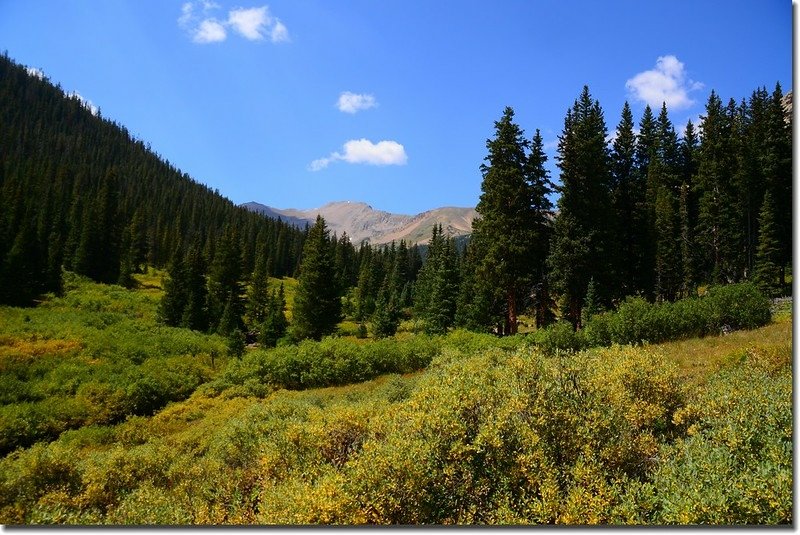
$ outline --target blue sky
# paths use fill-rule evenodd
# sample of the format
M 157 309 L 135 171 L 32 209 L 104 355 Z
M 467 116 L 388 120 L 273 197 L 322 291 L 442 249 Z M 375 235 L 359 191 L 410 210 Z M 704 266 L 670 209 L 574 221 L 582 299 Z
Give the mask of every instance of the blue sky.
M 747 97 L 758 86 L 792 88 L 792 5 L 788 0 L 715 1 L 703 0 L 555 1 L 476 1 L 190 0 L 105 0 L 57 2 L 2 0 L 0 4 L 0 49 L 100 108 L 102 115 L 120 123 L 180 169 L 238 203 L 254 200 L 280 208 L 312 208 L 334 200 L 360 200 L 389 212 L 414 213 L 440 206 L 475 206 L 480 194 L 480 166 L 486 154 L 485 144 L 505 106 L 512 106 L 528 138 L 539 127 L 546 143 L 554 179 L 559 175 L 552 160 L 566 111 L 586 83 L 602 105 L 610 131 L 617 125 L 624 100 L 630 101 L 637 123 L 646 102 L 667 99 L 671 117 L 677 127 L 698 118 L 712 88 L 725 99 Z

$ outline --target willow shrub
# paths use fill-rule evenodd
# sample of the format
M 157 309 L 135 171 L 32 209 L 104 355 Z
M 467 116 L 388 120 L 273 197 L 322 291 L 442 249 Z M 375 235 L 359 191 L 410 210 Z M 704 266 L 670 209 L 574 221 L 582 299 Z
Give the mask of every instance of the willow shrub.
M 683 403 L 683 394 L 674 368 L 658 356 L 637 348 L 617 348 L 550 360 L 526 349 L 511 353 L 495 349 L 449 362 L 447 351 L 431 365 L 407 400 L 386 410 L 345 409 L 325 415 L 320 424 L 302 424 L 287 428 L 285 437 L 294 445 L 262 458 L 263 487 L 259 502 L 258 523 L 479 524 L 637 522 L 636 512 L 625 512 L 624 482 L 641 477 L 654 462 L 659 443 L 672 435 L 672 416 Z M 293 468 L 285 465 L 291 455 L 301 464 Z
M 662 448 L 661 461 L 651 477 L 656 499 L 652 522 L 662 524 L 778 524 L 792 523 L 793 470 L 792 463 L 792 354 L 790 343 L 781 347 L 748 350 L 744 361 L 714 376 L 698 397 L 675 415 L 675 421 L 686 428 L 686 437 Z
M 203 391 L 213 395 L 226 390 L 231 394 L 264 396 L 275 388 L 300 389 L 348 384 L 362 382 L 384 374 L 406 374 L 426 368 L 444 349 L 451 349 L 460 354 L 469 354 L 491 348 L 513 349 L 527 343 L 522 337 L 497 338 L 491 335 L 457 330 L 443 336 L 416 335 L 400 338 L 395 337 L 372 341 L 362 341 L 349 338 L 326 338 L 320 342 L 304 341 L 296 345 L 249 352 L 241 361 L 231 361 L 218 379 L 203 387 Z
M 650 343 L 658 343 L 681 338 L 698 337 L 741 329 L 752 329 L 766 324 L 771 320 L 770 301 L 751 282 L 713 287 L 702 297 L 687 298 L 674 302 L 651 303 L 640 297 L 628 297 L 620 305 L 616 311 L 599 314 L 592 317 L 580 331 L 575 332 L 567 322 L 560 322 L 535 332 L 531 337 L 533 342 L 549 354 L 559 351 L 576 351 L 588 347 Z

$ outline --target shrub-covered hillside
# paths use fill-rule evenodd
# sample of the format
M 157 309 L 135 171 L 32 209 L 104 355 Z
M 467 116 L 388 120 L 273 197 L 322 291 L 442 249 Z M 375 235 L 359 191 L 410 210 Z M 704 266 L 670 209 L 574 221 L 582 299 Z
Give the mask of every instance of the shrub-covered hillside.
M 265 351 L 250 351 L 240 360 L 226 358 L 226 342 L 219 337 L 153 325 L 158 289 L 132 291 L 69 277 L 67 294 L 34 309 L 2 308 L 3 434 L 7 454 L 0 462 L 0 522 L 103 524 L 428 524 L 618 524 L 775 524 L 792 522 L 792 431 L 791 312 L 783 310 L 766 327 L 653 345 L 598 347 L 577 352 L 542 352 L 536 336 L 498 338 L 459 331 L 440 336 L 406 335 L 376 342 L 342 338 Z M 269 374 L 294 354 L 333 374 L 343 362 L 357 371 L 359 361 L 371 372 L 363 383 L 318 388 L 314 385 L 344 383 L 311 374 L 296 384 L 282 385 Z

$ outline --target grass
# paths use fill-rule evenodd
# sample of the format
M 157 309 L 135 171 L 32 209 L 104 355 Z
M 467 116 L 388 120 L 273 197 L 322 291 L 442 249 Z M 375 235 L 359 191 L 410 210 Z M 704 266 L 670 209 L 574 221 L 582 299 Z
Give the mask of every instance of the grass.
M 708 376 L 725 366 L 743 358 L 749 348 L 760 347 L 767 349 L 779 349 L 787 347 L 791 354 L 792 344 L 792 326 L 791 307 L 789 303 L 774 314 L 772 323 L 763 327 L 748 331 L 736 331 L 727 335 L 688 339 L 658 344 L 651 346 L 678 365 L 681 376 L 691 383 L 698 384 L 705 382 Z

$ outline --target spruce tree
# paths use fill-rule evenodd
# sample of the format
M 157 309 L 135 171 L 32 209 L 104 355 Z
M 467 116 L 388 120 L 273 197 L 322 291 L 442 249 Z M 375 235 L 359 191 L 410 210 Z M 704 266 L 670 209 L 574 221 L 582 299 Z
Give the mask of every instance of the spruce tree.
M 334 333 L 341 318 L 341 301 L 337 286 L 334 257 L 324 219 L 320 215 L 309 231 L 303 250 L 302 259 L 293 312 L 292 335 L 299 340 L 308 338 L 320 340 L 323 336 Z
M 376 301 L 375 311 L 372 317 L 372 328 L 375 338 L 383 338 L 393 336 L 397 331 L 400 321 L 400 317 L 396 302 L 396 294 L 385 285 L 381 291 Z
M 232 229 L 227 229 L 217 244 L 214 259 L 209 270 L 208 279 L 208 286 L 209 318 L 212 329 L 227 335 L 235 328 L 243 329 L 242 316 L 244 312 L 244 305 L 242 299 L 243 288 L 242 279 L 242 257 L 238 237 Z
M 250 329 L 257 329 L 265 320 L 269 303 L 268 279 L 263 263 L 259 263 L 252 274 L 250 285 L 247 292 L 246 319 L 246 323 Z
M 724 108 L 718 95 L 712 91 L 706 106 L 706 113 L 701 122 L 702 141 L 698 154 L 698 172 L 694 186 L 698 194 L 698 220 L 696 234 L 701 255 L 698 263 L 703 281 L 714 283 L 736 282 L 742 273 L 740 246 L 742 240 L 737 198 L 733 178 L 736 173 L 736 155 L 732 146 L 733 118 L 728 109 Z
M 157 315 L 160 321 L 169 326 L 180 326 L 187 303 L 188 299 L 187 294 L 187 276 L 182 251 L 177 250 L 174 254 L 162 283 L 164 291 L 158 309 Z
M 754 280 L 766 296 L 777 297 L 782 293 L 782 286 L 780 282 L 780 271 L 781 251 L 776 220 L 775 205 L 770 191 L 765 194 L 760 212 L 759 223 L 759 239 L 754 271 Z
M 581 326 L 581 312 L 590 279 L 594 278 L 598 288 L 598 302 L 607 307 L 618 292 L 613 271 L 616 255 L 613 219 L 614 215 L 611 204 L 611 176 L 609 154 L 606 142 L 606 128 L 599 102 L 591 98 L 588 87 L 584 87 L 582 94 L 567 113 L 564 130 L 559 139 L 558 165 L 561 171 L 561 196 L 558 202 L 558 214 L 555 219 L 549 264 L 553 287 L 562 297 L 563 316 L 577 328 Z
M 508 334 L 516 334 L 518 317 L 522 311 L 524 300 L 529 295 L 537 279 L 541 279 L 545 271 L 544 265 L 548 250 L 550 203 L 546 196 L 551 190 L 551 184 L 544 166 L 546 158 L 538 129 L 531 144 L 525 139 L 522 129 L 513 121 L 514 111 L 508 106 L 499 121 L 495 122 L 495 137 L 486 141 L 488 153 L 480 169 L 483 177 L 481 187 L 482 193 L 476 209 L 479 215 L 473 222 L 473 239 L 477 245 L 475 251 L 480 259 L 478 263 L 478 276 L 481 283 L 499 289 L 505 301 L 504 331 Z
M 280 339 L 286 335 L 288 324 L 285 314 L 285 306 L 284 287 L 282 282 L 277 292 L 269 292 L 266 315 L 264 320 L 260 327 L 258 340 L 260 345 L 265 348 L 275 347 Z
M 205 259 L 198 243 L 195 243 L 190 249 L 185 260 L 186 280 L 185 278 L 186 302 L 181 321 L 181 326 L 203 332 L 209 329 L 208 305 L 208 294 L 206 276 L 206 264 Z
M 656 247 L 655 272 L 655 295 L 657 301 L 671 301 L 676 298 L 680 288 L 681 282 L 680 242 L 675 238 L 679 234 L 677 207 L 672 191 L 665 185 L 661 185 L 657 194 L 655 204 L 655 225 Z
M 657 157 L 658 145 L 658 130 L 655 118 L 649 105 L 646 105 L 639 125 L 639 131 L 636 137 L 635 162 L 634 178 L 631 185 L 632 209 L 634 213 L 632 217 L 632 230 L 636 247 L 630 272 L 631 278 L 631 286 L 634 292 L 651 298 L 654 292 L 655 248 L 655 240 L 653 234 L 653 223 L 651 206 L 648 202 L 648 185 L 651 181 L 649 176 L 651 163 Z
M 637 204 L 642 200 L 636 196 L 636 140 L 633 117 L 629 104 L 625 102 L 612 146 L 611 161 L 612 190 L 611 192 L 612 206 L 618 225 L 619 246 L 616 265 L 621 295 L 633 295 L 639 288 L 636 284 L 637 277 L 636 268 L 641 262 L 643 247 L 640 222 L 637 218 Z
M 680 146 L 680 158 L 679 169 L 681 185 L 679 195 L 680 247 L 682 264 L 681 282 L 681 297 L 687 297 L 693 294 L 698 283 L 697 272 L 697 250 L 694 231 L 697 219 L 697 198 L 693 186 L 697 169 L 697 154 L 699 142 L 693 123 L 690 119 L 687 123 Z

